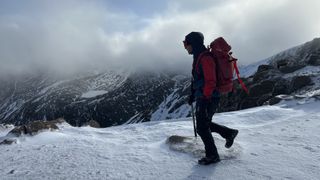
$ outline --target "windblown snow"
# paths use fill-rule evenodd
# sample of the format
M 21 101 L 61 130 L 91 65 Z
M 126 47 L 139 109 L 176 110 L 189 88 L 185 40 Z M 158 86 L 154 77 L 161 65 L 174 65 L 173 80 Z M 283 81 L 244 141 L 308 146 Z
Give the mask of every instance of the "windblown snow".
M 91 98 L 101 95 L 108 93 L 108 91 L 89 91 L 83 94 L 82 95 L 81 97 L 84 98 Z
M 320 116 L 319 108 L 320 100 L 308 99 L 287 101 L 275 106 L 265 106 L 234 112 L 215 114 L 213 121 L 233 128 L 237 128 L 240 132 L 233 146 L 229 149 L 224 148 L 225 140 L 213 133 L 222 161 L 217 164 L 205 166 L 197 165 L 197 160 L 203 153 L 202 140 L 193 138 L 193 127 L 191 118 L 134 124 L 98 129 L 87 127 L 72 127 L 67 124 L 60 124 L 60 130 L 52 132 L 43 132 L 33 137 L 23 136 L 17 139 L 17 144 L 0 146 L 0 176 L 2 180 L 13 179 L 87 179 L 161 179 L 165 180 L 192 179 L 243 179 L 247 180 L 276 179 L 302 179 L 315 180 L 320 178 L 320 146 L 319 142 Z M 186 136 L 193 139 L 190 144 L 191 148 L 179 150 L 170 148 L 166 142 L 167 138 L 173 135 Z M 8 129 L 2 129 L 0 135 L 4 136 Z

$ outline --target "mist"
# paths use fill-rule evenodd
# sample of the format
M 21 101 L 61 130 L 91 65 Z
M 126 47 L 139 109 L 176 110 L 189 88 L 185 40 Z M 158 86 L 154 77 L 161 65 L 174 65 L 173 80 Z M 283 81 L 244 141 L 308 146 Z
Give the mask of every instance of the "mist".
M 257 1 L 252 0 L 204 1 L 200 3 L 195 0 L 169 0 L 153 3 L 141 0 L 129 3 L 122 1 L 103 0 L 92 1 L 76 0 L 63 1 L 31 0 L 27 2 L 3 0 L 0 4 L 0 74 L 16 74 L 35 71 L 51 71 L 60 74 L 69 74 L 92 70 L 123 69 L 176 70 L 189 72 L 191 68 L 192 57 L 187 54 L 183 47 L 182 42 L 186 34 L 192 31 L 201 31 L 205 36 L 205 43 L 209 44 L 215 37 L 223 36 L 232 45 L 234 54 L 239 59 L 239 63 L 245 65 L 264 59 L 278 52 L 305 42 L 319 36 L 320 30 L 318 19 L 320 19 L 320 2 L 315 0 L 300 1 L 296 0 L 281 0 Z

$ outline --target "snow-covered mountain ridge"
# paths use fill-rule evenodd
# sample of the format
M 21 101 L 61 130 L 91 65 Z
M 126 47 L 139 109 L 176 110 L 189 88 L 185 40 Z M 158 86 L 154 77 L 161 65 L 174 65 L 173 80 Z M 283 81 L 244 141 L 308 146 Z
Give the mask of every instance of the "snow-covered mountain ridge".
M 124 124 L 186 117 L 190 115 L 190 107 L 186 104 L 190 90 L 190 75 L 183 75 L 175 73 L 161 72 L 134 72 L 122 70 L 121 72 L 110 71 L 102 72 L 91 72 L 70 78 L 58 78 L 44 73 L 28 75 L 21 77 L 0 77 L 0 123 L 22 124 L 36 120 L 50 120 L 62 117 L 72 125 L 79 126 L 84 124 L 92 119 L 100 123 L 102 127 Z M 244 68 L 242 75 L 248 75 L 244 80 L 250 91 L 250 95 L 246 95 L 235 82 L 235 93 L 231 96 L 222 98 L 219 112 L 231 111 L 259 106 L 271 102 L 277 96 L 282 94 L 291 95 L 303 95 L 309 91 L 319 89 L 320 85 L 320 38 L 282 52 L 265 60 Z
M 59 125 L 60 130 L 43 132 L 35 136 L 22 136 L 17 139 L 17 144 L 9 145 L 0 145 L 0 176 L 2 180 L 17 179 L 134 179 L 161 179 L 166 180 L 193 179 L 237 179 L 241 180 L 272 179 L 302 179 L 315 180 L 320 178 L 320 147 L 318 143 L 320 123 L 320 114 L 318 110 L 320 103 L 319 99 L 311 98 L 306 98 L 299 100 L 288 99 L 275 106 L 264 106 L 238 111 L 216 114 L 212 120 L 218 123 L 239 129 L 240 132 L 233 146 L 229 149 L 224 148 L 224 139 L 213 133 L 222 161 L 217 164 L 206 166 L 197 165 L 197 159 L 204 155 L 201 140 L 193 138 L 193 127 L 191 118 L 156 121 L 138 124 L 133 124 L 106 128 L 74 127 L 67 124 Z M 166 142 L 171 135 L 176 135 L 190 137 L 191 141 L 188 148 L 180 151 L 171 149 Z M 0 134 L 4 134 L 13 127 L 9 127 L 5 129 L 1 129 Z
M 242 77 L 248 77 L 254 74 L 257 70 L 260 65 L 268 64 L 272 64 L 275 65 L 275 64 L 278 60 L 285 59 L 293 59 L 296 61 L 300 61 L 302 64 L 304 60 L 305 61 L 312 60 L 319 63 L 319 61 L 317 55 L 319 55 L 320 47 L 320 38 L 315 38 L 315 39 L 309 42 L 290 48 L 285 50 L 270 57 L 257 62 L 246 66 L 241 66 L 240 71 Z

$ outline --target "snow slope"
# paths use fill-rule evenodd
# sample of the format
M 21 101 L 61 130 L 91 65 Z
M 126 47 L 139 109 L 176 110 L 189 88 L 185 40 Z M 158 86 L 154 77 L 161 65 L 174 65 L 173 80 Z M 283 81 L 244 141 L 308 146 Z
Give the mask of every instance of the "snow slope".
M 190 179 L 243 179 L 247 180 L 268 179 L 320 179 L 320 147 L 319 143 L 320 113 L 318 109 L 320 101 L 312 99 L 286 101 L 275 106 L 265 106 L 234 112 L 216 114 L 213 121 L 241 130 L 233 147 L 228 150 L 224 148 L 224 140 L 214 133 L 214 135 L 220 155 L 223 160 L 218 164 L 206 166 L 197 165 L 197 156 L 192 152 L 181 152 L 170 149 L 166 143 L 166 139 L 173 134 L 193 137 L 193 126 L 190 118 L 176 120 L 156 121 L 146 123 L 125 125 L 101 129 L 96 129 L 89 127 L 76 128 L 65 124 L 60 125 L 60 130 L 53 132 L 44 132 L 32 137 L 24 136 L 17 139 L 19 143 L 12 145 L 0 145 L 0 176 L 2 180 L 13 179 L 87 179 L 161 179 L 165 180 Z M 193 149 L 198 151 L 203 149 L 201 139 L 194 139 Z

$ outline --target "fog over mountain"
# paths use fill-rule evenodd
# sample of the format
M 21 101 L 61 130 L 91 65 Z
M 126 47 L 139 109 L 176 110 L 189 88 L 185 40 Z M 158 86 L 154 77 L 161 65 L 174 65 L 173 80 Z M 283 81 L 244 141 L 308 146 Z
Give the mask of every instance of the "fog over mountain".
M 89 71 L 69 77 L 62 76 L 58 77 L 56 74 L 40 73 L 29 74 L 22 76 L 6 78 L 0 77 L 0 123 L 10 123 L 18 125 L 22 125 L 35 120 L 51 120 L 63 117 L 70 125 L 81 126 L 93 120 L 105 127 L 130 123 L 136 123 L 186 117 L 190 116 L 190 107 L 187 103 L 190 92 L 190 75 L 186 75 L 176 72 L 157 72 L 151 71 L 147 72 L 121 71 L 102 71 Z M 313 40 L 279 53 L 271 57 L 242 69 L 244 75 L 242 79 L 248 88 L 249 94 L 244 93 L 237 80 L 234 80 L 234 88 L 233 93 L 222 97 L 217 112 L 234 111 L 269 104 L 275 104 L 284 99 L 293 98 L 314 97 L 318 98 L 320 85 L 320 37 Z
M 191 68 L 191 57 L 187 55 L 182 45 L 182 41 L 187 33 L 194 31 L 204 32 L 206 45 L 217 36 L 224 36 L 233 46 L 235 55 L 240 59 L 241 64 L 249 64 L 272 55 L 293 45 L 302 43 L 319 36 L 320 28 L 317 22 L 320 16 L 319 10 L 320 2 L 315 0 L 300 1 L 296 0 L 281 0 L 259 1 L 249 0 L 211 1 L 207 0 L 199 2 L 195 0 L 167 0 L 159 2 L 152 2 L 140 0 L 131 2 L 124 1 L 106 0 L 87 1 L 81 0 L 58 1 L 40 0 L 21 1 L 13 0 L 2 0 L 0 4 L 0 74 L 2 75 L 30 72 L 37 70 L 55 72 L 59 74 L 73 74 L 74 72 L 91 71 L 91 69 L 133 69 L 142 68 L 151 70 L 160 69 L 177 69 L 189 72 Z

